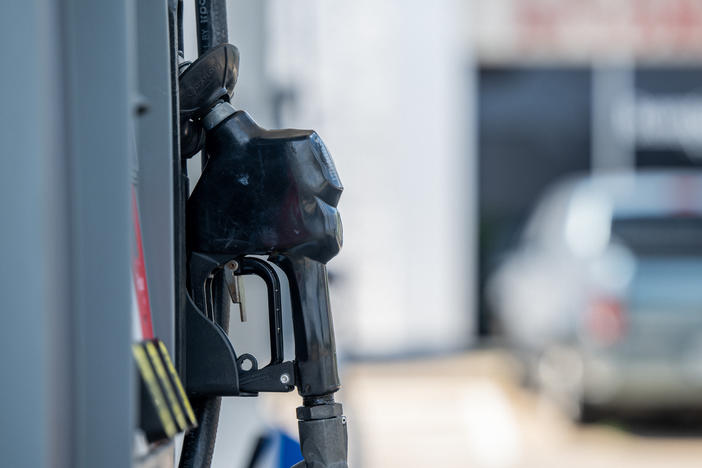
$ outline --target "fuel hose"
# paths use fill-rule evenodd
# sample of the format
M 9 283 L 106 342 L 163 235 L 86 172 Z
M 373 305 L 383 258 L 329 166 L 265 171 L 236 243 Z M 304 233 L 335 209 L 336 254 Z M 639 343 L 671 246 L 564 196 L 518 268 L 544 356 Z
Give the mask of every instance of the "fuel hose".
M 185 435 L 179 468 L 210 468 L 215 445 L 221 402 L 221 397 L 211 397 L 194 401 L 193 405 L 199 426 Z M 196 29 L 198 48 L 198 54 L 202 55 L 218 45 L 228 42 L 226 0 L 194 0 L 195 5 Z M 215 320 L 224 330 L 228 330 L 229 320 L 229 298 L 224 292 L 224 279 L 222 275 L 214 277 L 212 291 L 215 313 Z

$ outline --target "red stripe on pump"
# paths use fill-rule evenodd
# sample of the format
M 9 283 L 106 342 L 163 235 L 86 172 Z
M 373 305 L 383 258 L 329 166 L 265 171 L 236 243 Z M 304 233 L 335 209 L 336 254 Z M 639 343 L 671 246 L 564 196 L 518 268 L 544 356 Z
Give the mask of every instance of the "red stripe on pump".
M 137 201 L 136 190 L 132 186 L 132 209 L 134 230 L 135 230 L 136 251 L 133 256 L 132 267 L 134 285 L 135 287 L 143 339 L 154 339 L 151 313 L 144 258 L 138 206 Z

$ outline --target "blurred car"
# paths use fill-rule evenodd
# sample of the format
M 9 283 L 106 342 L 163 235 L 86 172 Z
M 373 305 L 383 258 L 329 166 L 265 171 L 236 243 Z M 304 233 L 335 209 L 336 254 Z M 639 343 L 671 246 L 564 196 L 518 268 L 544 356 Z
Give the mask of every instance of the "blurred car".
M 585 421 L 604 412 L 638 413 L 652 411 L 702 409 L 702 172 L 636 172 L 576 178 L 560 184 L 543 196 L 528 223 L 518 248 L 508 256 L 488 282 L 488 299 L 496 312 L 506 338 L 530 364 L 527 368 L 531 379 L 575 417 Z

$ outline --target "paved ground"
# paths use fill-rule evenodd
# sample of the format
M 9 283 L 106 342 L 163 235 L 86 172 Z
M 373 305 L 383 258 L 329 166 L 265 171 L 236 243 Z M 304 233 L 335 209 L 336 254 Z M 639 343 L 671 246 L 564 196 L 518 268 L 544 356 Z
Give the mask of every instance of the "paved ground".
M 588 467 L 646 468 L 651 467 L 702 467 L 702 432 L 658 427 L 644 435 L 610 424 L 575 427 L 547 402 L 520 387 L 516 382 L 514 368 L 504 354 L 496 352 L 475 352 L 464 356 L 407 362 L 354 365 L 345 369 L 343 400 L 350 424 L 352 466 L 356 468 L 425 467 L 447 468 L 456 467 L 494 468 L 513 467 Z

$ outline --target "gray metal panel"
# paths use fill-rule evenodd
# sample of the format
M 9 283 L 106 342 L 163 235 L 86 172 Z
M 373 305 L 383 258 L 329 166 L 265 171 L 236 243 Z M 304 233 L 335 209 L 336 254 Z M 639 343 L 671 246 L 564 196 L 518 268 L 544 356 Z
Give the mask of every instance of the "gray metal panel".
M 137 2 L 138 76 L 138 89 L 147 106 L 147 110 L 138 120 L 138 186 L 142 233 L 149 291 L 151 301 L 154 332 L 167 346 L 173 356 L 174 351 L 175 283 L 174 277 L 173 190 L 173 149 L 169 41 L 167 2 L 157 1 Z
M 67 109 L 71 219 L 71 284 L 74 319 L 74 355 L 75 457 L 73 466 L 82 468 L 130 466 L 134 418 L 134 375 L 130 348 L 131 340 L 131 222 L 129 196 L 130 128 L 133 123 L 132 40 L 130 21 L 133 17 L 131 0 L 100 2 L 92 0 L 65 0 L 63 11 L 65 22 L 66 105 Z
M 0 75 L 0 139 L 2 146 L 3 179 L 0 185 L 0 220 L 0 257 L 2 264 L 0 287 L 2 322 L 0 333 L 0 373 L 3 377 L 0 404 L 0 413 L 4 422 L 0 431 L 1 466 L 15 467 L 70 466 L 72 425 L 70 396 L 69 295 L 66 288 L 68 230 L 65 168 L 66 156 L 63 139 L 60 54 L 61 44 L 58 6 L 50 0 L 29 0 L 21 2 L 4 2 L 0 10 L 0 41 L 4 46 L 3 71 Z

